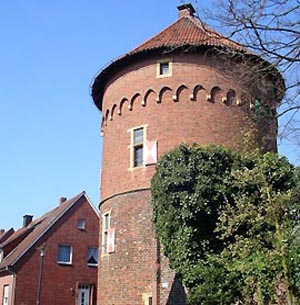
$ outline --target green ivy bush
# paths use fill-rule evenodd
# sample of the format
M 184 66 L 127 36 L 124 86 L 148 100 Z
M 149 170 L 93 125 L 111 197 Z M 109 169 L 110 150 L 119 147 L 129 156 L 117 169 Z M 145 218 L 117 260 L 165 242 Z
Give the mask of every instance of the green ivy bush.
M 182 145 L 161 158 L 151 183 L 153 214 L 153 221 L 159 238 L 163 244 L 165 253 L 169 259 L 170 265 L 176 272 L 189 292 L 188 297 L 191 304 L 213 305 L 218 304 L 228 305 L 239 302 L 243 304 L 299 304 L 300 270 L 300 246 L 299 169 L 295 169 L 286 159 L 270 153 L 262 155 L 258 152 L 243 155 L 223 147 L 211 146 L 206 147 Z

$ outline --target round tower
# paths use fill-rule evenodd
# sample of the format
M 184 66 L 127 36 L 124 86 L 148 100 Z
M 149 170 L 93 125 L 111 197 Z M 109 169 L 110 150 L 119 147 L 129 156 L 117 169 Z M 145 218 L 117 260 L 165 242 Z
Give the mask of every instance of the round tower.
M 173 272 L 169 269 L 167 260 L 162 253 L 151 224 L 150 189 L 150 181 L 155 169 L 155 165 L 160 156 L 182 143 L 191 143 L 223 145 L 236 148 L 247 147 L 247 142 L 250 138 L 264 150 L 276 150 L 276 106 L 280 99 L 279 88 L 285 87 L 277 70 L 272 70 L 266 62 L 246 50 L 238 44 L 221 36 L 203 24 L 194 14 L 194 8 L 189 4 L 178 6 L 179 18 L 172 24 L 155 36 L 104 68 L 95 79 L 92 88 L 92 96 L 96 105 L 102 113 L 103 150 L 100 209 L 101 213 L 100 234 L 101 256 L 99 264 L 98 291 L 98 304 L 137 304 L 184 304 L 185 300 L 184 291 Z M 253 69 L 258 66 L 265 68 L 264 73 L 258 75 Z

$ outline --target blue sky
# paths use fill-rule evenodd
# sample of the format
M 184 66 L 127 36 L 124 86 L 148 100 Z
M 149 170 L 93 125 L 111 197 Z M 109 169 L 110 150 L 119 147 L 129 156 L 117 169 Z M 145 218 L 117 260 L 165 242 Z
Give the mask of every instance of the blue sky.
M 171 0 L 133 1 L 59 0 L 44 1 L 38 0 L 11 0 L 0 2 L 0 115 L 0 195 L 1 201 L 0 228 L 22 227 L 22 215 L 29 214 L 37 217 L 56 206 L 60 196 L 71 197 L 85 190 L 96 207 L 99 202 L 99 174 L 101 163 L 100 113 L 94 105 L 90 96 L 90 85 L 101 68 L 115 58 L 125 53 L 157 33 L 177 19 L 177 7 L 183 1 Z M 283 153 L 288 155 L 293 163 L 298 159 L 291 146 L 282 145 Z

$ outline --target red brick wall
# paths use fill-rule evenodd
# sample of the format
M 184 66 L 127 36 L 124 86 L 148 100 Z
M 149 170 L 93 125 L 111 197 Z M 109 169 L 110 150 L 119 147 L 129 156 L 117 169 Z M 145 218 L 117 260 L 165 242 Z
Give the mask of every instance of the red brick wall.
M 150 191 L 141 191 L 121 195 L 106 201 L 101 207 L 101 214 L 111 211 L 111 227 L 115 229 L 115 245 L 116 243 L 115 253 L 102 256 L 99 268 L 98 281 L 98 304 L 107 304 L 122 305 L 127 304 L 134 305 L 138 305 L 142 304 L 142 293 L 152 293 L 152 285 L 155 284 L 155 265 L 156 261 L 155 252 L 155 239 L 151 224 Z
M 71 287 L 76 293 L 77 282 L 84 283 L 97 284 L 97 268 L 92 268 L 87 266 L 87 250 L 88 246 L 98 246 L 99 219 L 88 203 L 81 198 L 82 202 L 74 208 L 66 215 L 46 234 L 44 238 L 27 253 L 21 263 L 17 266 L 18 270 L 16 285 L 15 305 L 29 305 L 36 304 L 40 263 L 40 253 L 36 248 L 45 243 L 46 249 L 42 277 L 41 296 L 41 300 L 40 304 L 49 305 L 56 305 L 75 304 L 77 295 L 72 296 L 70 291 Z M 73 246 L 73 257 L 71 266 L 61 265 L 57 264 L 57 251 L 59 243 L 65 244 L 69 244 Z M 86 223 L 86 230 L 81 230 L 77 229 L 77 219 L 85 219 Z
M 148 124 L 147 140 L 158 140 L 158 154 L 161 155 L 183 142 L 189 143 L 212 144 L 233 146 L 240 134 L 250 123 L 246 114 L 249 110 L 249 103 L 242 106 L 233 105 L 229 107 L 222 102 L 222 97 L 226 97 L 227 92 L 231 89 L 236 91 L 237 99 L 241 98 L 239 94 L 240 90 L 237 83 L 218 72 L 211 61 L 195 55 L 188 55 L 184 58 L 178 55 L 173 57 L 173 77 L 156 78 L 156 59 L 141 62 L 121 71 L 108 86 L 105 92 L 103 102 L 104 128 L 102 183 L 102 199 L 117 193 L 144 187 L 149 187 L 149 182 L 153 172 L 153 167 L 129 171 L 129 152 L 130 136 L 128 129 L 141 125 Z M 206 97 L 216 85 L 222 89 L 215 103 L 207 102 Z M 196 85 L 200 85 L 206 90 L 201 90 L 194 101 L 189 99 Z M 172 89 L 162 94 L 160 104 L 155 101 L 164 86 Z M 128 105 L 137 93 L 141 95 L 133 100 L 132 110 L 128 110 Z M 176 94 L 176 90 L 183 84 L 187 88 Z M 271 147 L 275 150 L 276 142 L 272 136 Z M 148 96 L 144 97 L 150 89 L 154 91 Z M 146 106 L 141 105 L 142 99 L 146 102 Z M 178 101 L 172 101 L 175 94 Z M 270 128 L 263 133 L 270 134 Z M 123 99 L 125 103 L 121 106 Z M 262 127 L 267 127 L 266 123 Z
M 238 82 L 220 72 L 216 60 L 193 54 L 168 56 L 172 61 L 172 77 L 156 78 L 158 57 L 145 60 L 122 69 L 112 77 L 105 89 L 103 101 L 103 160 L 101 184 L 101 193 L 102 199 L 101 214 L 111 210 L 112 225 L 116 230 L 116 252 L 101 258 L 98 280 L 98 305 L 115 304 L 142 304 L 142 293 L 152 293 L 154 304 L 184 304 L 184 290 L 169 268 L 167 259 L 161 254 L 157 256 L 157 245 L 151 223 L 150 192 L 150 181 L 156 166 L 130 169 L 130 136 L 129 129 L 142 125 L 147 125 L 147 140 L 158 140 L 158 156 L 162 155 L 181 143 L 195 143 L 234 146 L 237 139 L 243 136 L 240 132 L 250 127 L 253 122 L 248 119 L 249 99 L 242 106 L 236 101 L 241 98 L 245 88 L 241 88 Z M 222 100 L 230 89 L 235 90 L 236 98 L 231 106 L 226 105 Z M 221 89 L 214 102 L 207 101 L 207 97 L 216 85 Z M 272 122 L 272 126 L 265 132 L 273 136 L 276 122 Z M 274 136 L 268 144 L 274 151 L 277 144 Z M 197 85 L 201 85 L 204 88 L 192 96 Z

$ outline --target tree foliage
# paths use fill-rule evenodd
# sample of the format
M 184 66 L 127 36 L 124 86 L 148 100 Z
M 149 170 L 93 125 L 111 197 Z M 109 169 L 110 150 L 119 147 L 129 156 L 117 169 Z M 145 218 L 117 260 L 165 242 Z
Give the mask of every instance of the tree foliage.
M 300 18 L 300 0 L 213 0 L 210 9 L 206 10 L 206 20 L 215 27 L 220 28 L 220 32 L 233 40 L 237 41 L 251 52 L 263 58 L 270 63 L 270 65 L 277 68 L 283 75 L 286 85 L 285 95 L 278 113 L 279 117 L 285 116 L 281 121 L 279 136 L 287 138 L 295 144 L 300 144 L 300 131 L 299 127 L 300 119 Z M 264 66 L 256 65 L 257 78 L 264 72 Z M 200 8 L 201 13 L 206 9 Z
M 151 185 L 154 224 L 159 238 L 163 244 L 165 253 L 169 259 L 171 267 L 175 270 L 189 291 L 189 299 L 192 304 L 232 304 L 239 301 L 245 304 L 295 304 L 299 302 L 300 276 L 300 242 L 299 171 L 284 159 L 270 153 L 263 155 L 253 153 L 245 156 L 222 147 L 209 146 L 202 147 L 182 145 L 164 156 L 159 163 Z

